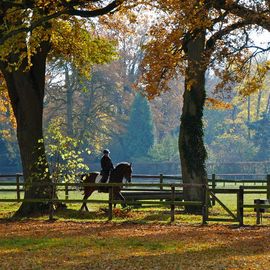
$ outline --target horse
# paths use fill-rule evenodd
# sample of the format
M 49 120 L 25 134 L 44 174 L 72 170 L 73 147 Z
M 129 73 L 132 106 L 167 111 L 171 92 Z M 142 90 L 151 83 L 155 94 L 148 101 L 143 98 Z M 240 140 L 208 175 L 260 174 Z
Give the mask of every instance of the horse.
M 122 163 L 117 164 L 115 168 L 112 171 L 109 177 L 109 183 L 122 183 L 124 177 L 129 183 L 131 182 L 131 178 L 132 170 L 131 163 L 124 162 L 120 162 Z M 94 172 L 90 173 L 81 175 L 81 179 L 82 183 L 86 184 L 91 183 L 95 183 L 96 179 L 100 174 L 99 172 Z M 122 200 L 123 202 L 124 207 L 125 205 L 125 199 L 121 193 L 121 187 L 117 186 L 113 188 L 113 198 L 117 200 L 118 199 Z M 87 200 L 95 190 L 99 189 L 99 187 L 91 186 L 84 186 L 84 196 L 83 200 Z M 86 202 L 83 202 L 82 207 L 81 205 L 80 211 L 82 211 L 84 207 L 86 209 L 85 210 L 89 212 Z

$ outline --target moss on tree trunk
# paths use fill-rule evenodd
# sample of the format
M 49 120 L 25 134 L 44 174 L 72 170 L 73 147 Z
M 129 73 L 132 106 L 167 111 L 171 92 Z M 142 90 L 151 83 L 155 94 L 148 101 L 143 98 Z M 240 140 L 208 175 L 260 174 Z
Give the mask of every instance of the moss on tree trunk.
M 179 138 L 179 146 L 181 165 L 182 169 L 183 183 L 188 184 L 197 184 L 201 185 L 207 183 L 207 175 L 205 167 L 205 161 L 207 156 L 203 140 L 203 109 L 205 101 L 205 76 L 206 68 L 204 55 L 205 37 L 205 32 L 201 30 L 197 36 L 190 39 L 187 44 L 186 51 L 188 62 L 185 77 L 185 88 Z M 184 199 L 187 201 L 203 201 L 204 196 L 202 187 L 184 187 Z M 192 213 L 201 212 L 201 207 L 187 206 L 185 211 Z

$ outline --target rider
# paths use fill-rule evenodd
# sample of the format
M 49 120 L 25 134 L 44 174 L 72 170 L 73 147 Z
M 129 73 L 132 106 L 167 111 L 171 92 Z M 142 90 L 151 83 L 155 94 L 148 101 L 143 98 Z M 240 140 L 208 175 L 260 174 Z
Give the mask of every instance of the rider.
M 102 177 L 100 181 L 102 183 L 106 183 L 112 170 L 114 169 L 113 164 L 109 155 L 110 153 L 109 149 L 105 149 L 104 151 L 103 149 L 103 157 L 101 159 L 101 173 Z

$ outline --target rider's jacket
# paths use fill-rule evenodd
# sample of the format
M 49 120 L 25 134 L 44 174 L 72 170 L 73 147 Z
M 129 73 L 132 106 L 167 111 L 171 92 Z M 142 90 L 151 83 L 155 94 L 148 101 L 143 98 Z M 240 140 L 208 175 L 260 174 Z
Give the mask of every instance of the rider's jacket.
M 101 165 L 102 173 L 108 173 L 114 168 L 113 165 L 112 161 L 111 161 L 110 157 L 104 155 L 101 159 Z

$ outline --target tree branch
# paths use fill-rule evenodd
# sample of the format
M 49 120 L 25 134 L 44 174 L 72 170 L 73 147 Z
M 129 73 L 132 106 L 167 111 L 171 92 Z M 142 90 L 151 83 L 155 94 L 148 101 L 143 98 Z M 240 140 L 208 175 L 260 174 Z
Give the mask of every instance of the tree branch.
M 250 23 L 246 21 L 239 21 L 239 22 L 232 24 L 220 30 L 215 33 L 207 40 L 206 45 L 206 49 L 211 51 L 214 50 L 216 42 L 226 35 L 232 32 L 232 31 L 248 25 Z
M 30 26 L 24 26 L 9 32 L 5 34 L 0 35 L 0 45 L 1 45 L 8 39 L 20 33 L 25 32 L 30 32 L 32 31 L 39 26 L 43 25 L 47 22 L 51 20 L 59 17 L 63 15 L 67 15 L 85 17 L 94 17 L 101 16 L 107 14 L 112 11 L 113 11 L 122 4 L 123 0 L 115 0 L 103 8 L 99 8 L 94 10 L 77 10 L 73 8 L 73 6 L 43 17 L 33 22 L 32 22 Z
M 236 16 L 241 18 L 245 20 L 250 24 L 255 24 L 262 27 L 267 30 L 270 31 L 270 26 L 269 7 L 265 10 L 261 11 L 257 11 L 253 9 L 248 9 L 250 8 L 240 5 L 237 0 L 236 3 L 230 3 L 229 1 L 219 0 L 212 0 L 212 6 L 217 9 L 222 9 L 227 11 Z
M 107 14 L 117 8 L 123 1 L 115 0 L 106 6 L 102 8 L 94 10 L 89 11 L 87 10 L 78 10 L 71 8 L 73 9 L 68 10 L 66 14 L 71 15 L 73 15 L 83 17 L 95 17 Z
M 1 36 L 0 41 L 0 45 L 1 45 L 8 39 L 20 33 L 27 32 L 29 32 L 35 29 L 35 28 L 44 24 L 50 20 L 62 16 L 60 15 L 66 14 L 65 11 L 59 11 L 61 12 L 57 12 L 42 18 L 34 22 L 28 27 L 22 27 L 9 32 L 8 33 Z

